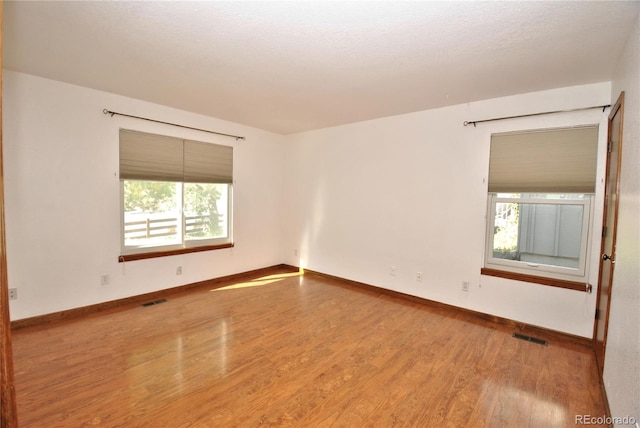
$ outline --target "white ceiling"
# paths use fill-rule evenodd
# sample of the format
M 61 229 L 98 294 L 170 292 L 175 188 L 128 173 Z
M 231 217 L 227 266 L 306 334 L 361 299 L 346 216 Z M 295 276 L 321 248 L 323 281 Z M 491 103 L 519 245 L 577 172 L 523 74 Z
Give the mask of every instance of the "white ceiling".
M 174 107 L 285 134 L 513 94 L 611 80 L 614 66 L 640 11 L 640 2 L 595 2 L 571 1 L 541 2 L 271 2 L 200 2 L 128 1 L 114 2 L 4 1 L 3 65 L 10 69 Z

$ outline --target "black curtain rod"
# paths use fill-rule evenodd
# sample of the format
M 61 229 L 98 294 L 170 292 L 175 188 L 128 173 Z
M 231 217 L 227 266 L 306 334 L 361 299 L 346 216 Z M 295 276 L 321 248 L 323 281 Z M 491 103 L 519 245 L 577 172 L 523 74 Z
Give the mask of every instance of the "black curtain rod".
M 519 115 L 504 117 L 489 119 L 473 121 L 467 121 L 463 122 L 464 127 L 473 124 L 475 128 L 477 123 L 489 122 L 509 119 L 538 116 L 550 114 L 571 112 L 588 110 L 595 109 L 602 109 L 603 112 L 612 105 L 608 104 L 606 105 L 594 106 L 590 107 L 562 110 L 553 111 L 536 113 L 530 114 Z
M 218 135 L 234 138 L 237 140 L 245 140 L 245 137 L 213 131 L 192 127 L 187 126 L 173 123 L 156 120 L 127 114 L 111 111 L 107 109 L 103 109 L 103 114 L 110 114 L 112 118 L 115 114 L 116 115 L 138 119 L 179 127 L 194 130 L 205 132 Z

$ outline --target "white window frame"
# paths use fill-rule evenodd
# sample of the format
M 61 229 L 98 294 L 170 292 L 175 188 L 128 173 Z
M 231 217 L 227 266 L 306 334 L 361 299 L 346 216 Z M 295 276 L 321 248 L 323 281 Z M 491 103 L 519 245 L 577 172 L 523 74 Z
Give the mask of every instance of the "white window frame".
M 489 193 L 487 215 L 486 228 L 485 268 L 493 269 L 528 275 L 534 275 L 579 282 L 588 282 L 589 270 L 589 260 L 591 236 L 591 220 L 593 216 L 594 194 L 586 194 L 584 199 L 556 199 L 534 198 L 508 198 L 498 197 L 498 193 Z M 495 217 L 497 203 L 543 204 L 560 205 L 584 205 L 579 265 L 577 269 L 559 266 L 504 259 L 493 257 Z
M 121 247 L 121 255 L 127 255 L 170 251 L 177 250 L 190 249 L 202 247 L 212 247 L 233 244 L 233 184 L 226 184 L 228 189 L 226 218 L 227 226 L 227 236 L 218 238 L 185 239 L 185 216 L 183 208 L 184 206 L 184 185 L 190 183 L 180 182 L 173 182 L 181 186 L 180 193 L 181 200 L 179 214 L 180 220 L 178 226 L 178 233 L 180 236 L 180 243 L 167 245 L 125 245 L 125 199 L 124 185 L 126 180 L 120 180 L 120 215 L 121 225 L 120 229 Z
M 185 216 L 183 211 L 182 214 L 182 218 L 183 224 L 182 229 L 183 239 L 182 239 L 184 248 L 195 248 L 205 246 L 215 246 L 229 244 L 233 243 L 232 234 L 232 211 L 233 201 L 232 197 L 233 193 L 233 184 L 226 184 L 228 193 L 227 194 L 227 210 L 225 214 L 226 215 L 227 225 L 226 236 L 218 238 L 191 238 L 187 240 L 184 239 L 185 223 Z M 182 206 L 184 206 L 184 187 L 183 189 L 182 195 L 183 199 Z M 222 185 L 226 183 L 218 183 Z M 189 183 L 182 183 L 183 185 Z

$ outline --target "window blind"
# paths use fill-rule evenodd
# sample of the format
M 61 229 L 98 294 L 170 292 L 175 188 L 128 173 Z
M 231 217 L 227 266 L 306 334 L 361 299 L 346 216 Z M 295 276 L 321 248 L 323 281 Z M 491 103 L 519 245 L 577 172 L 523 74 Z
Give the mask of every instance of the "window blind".
M 195 141 L 186 140 L 184 143 L 184 182 L 199 183 L 199 182 L 216 183 L 224 183 L 231 184 L 233 175 L 233 147 L 218 145 Z
M 120 179 L 183 182 L 198 182 L 231 184 L 233 179 L 233 147 L 176 138 L 153 134 L 121 129 L 119 138 L 120 142 Z
M 492 134 L 491 143 L 489 179 L 489 192 L 502 193 L 595 193 L 598 129 L 594 126 L 581 128 L 559 129 L 520 133 Z

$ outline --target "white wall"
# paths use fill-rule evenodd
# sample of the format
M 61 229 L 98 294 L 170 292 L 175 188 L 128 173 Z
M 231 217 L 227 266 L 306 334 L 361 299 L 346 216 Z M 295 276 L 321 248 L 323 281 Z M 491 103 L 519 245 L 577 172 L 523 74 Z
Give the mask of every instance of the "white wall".
M 597 110 L 481 124 L 477 128 L 461 126 L 467 120 L 609 103 L 611 85 L 604 83 L 520 95 L 363 122 L 286 137 L 208 117 L 28 75 L 7 71 L 4 78 L 4 141 L 8 261 L 10 286 L 18 288 L 19 299 L 11 302 L 11 315 L 14 320 L 139 294 L 285 262 L 438 301 L 586 337 L 591 337 L 595 295 L 479 275 L 484 251 L 486 187 L 490 133 L 597 123 L 606 124 L 606 115 Z M 235 248 L 123 263 L 116 262 L 120 252 L 119 227 L 118 131 L 121 127 L 235 146 Z M 245 142 L 153 123 L 101 114 L 103 108 L 246 136 Z M 596 282 L 598 241 L 594 236 L 590 282 Z M 471 282 L 470 293 L 460 291 L 462 280 Z M 100 286 L 102 274 L 110 275 L 111 285 Z M 425 273 L 422 283 L 415 281 L 416 271 Z M 174 275 L 177 265 L 183 266 L 183 276 Z M 388 274 L 391 266 L 398 266 L 395 277 Z M 593 223 L 602 221 L 597 211 Z M 600 164 L 599 180 L 605 175 Z
M 621 174 L 616 259 L 612 290 L 608 335 L 605 362 L 604 380 L 613 416 L 633 416 L 640 423 L 640 213 L 640 16 L 634 30 L 627 43 L 612 84 L 611 98 L 614 103 L 621 91 L 625 91 L 625 107 L 624 114 Z
M 10 71 L 4 71 L 3 113 L 8 273 L 11 286 L 18 289 L 18 300 L 11 301 L 10 312 L 13 320 L 121 298 L 281 263 L 281 220 L 283 177 L 283 136 L 158 105 Z M 118 176 L 118 131 L 120 127 L 234 146 L 234 216 L 235 248 L 122 263 L 117 262 L 120 251 L 120 191 Z M 201 132 L 127 118 L 106 116 L 102 112 L 103 108 L 247 137 L 245 142 Z M 111 285 L 100 286 L 101 274 L 110 274 Z M 183 266 L 183 276 L 175 275 L 177 265 Z
M 502 98 L 362 122 L 289 136 L 286 157 L 285 207 L 282 211 L 287 226 L 284 247 L 286 262 L 314 270 L 442 302 L 584 337 L 592 337 L 596 294 L 480 276 L 483 261 L 490 134 L 498 132 L 600 123 L 600 152 L 604 159 L 607 111 L 594 110 L 488 123 L 465 127 L 463 121 L 608 104 L 610 100 L 611 83 L 600 83 Z M 599 237 L 595 234 L 591 255 L 590 282 L 596 284 Z M 599 162 L 597 206 L 601 207 L 605 163 Z M 472 283 L 469 293 L 460 291 L 463 280 Z M 601 225 L 601 209 L 597 209 L 593 222 Z M 416 271 L 425 274 L 421 283 L 416 281 Z M 390 275 L 390 266 L 397 266 L 396 276 Z

